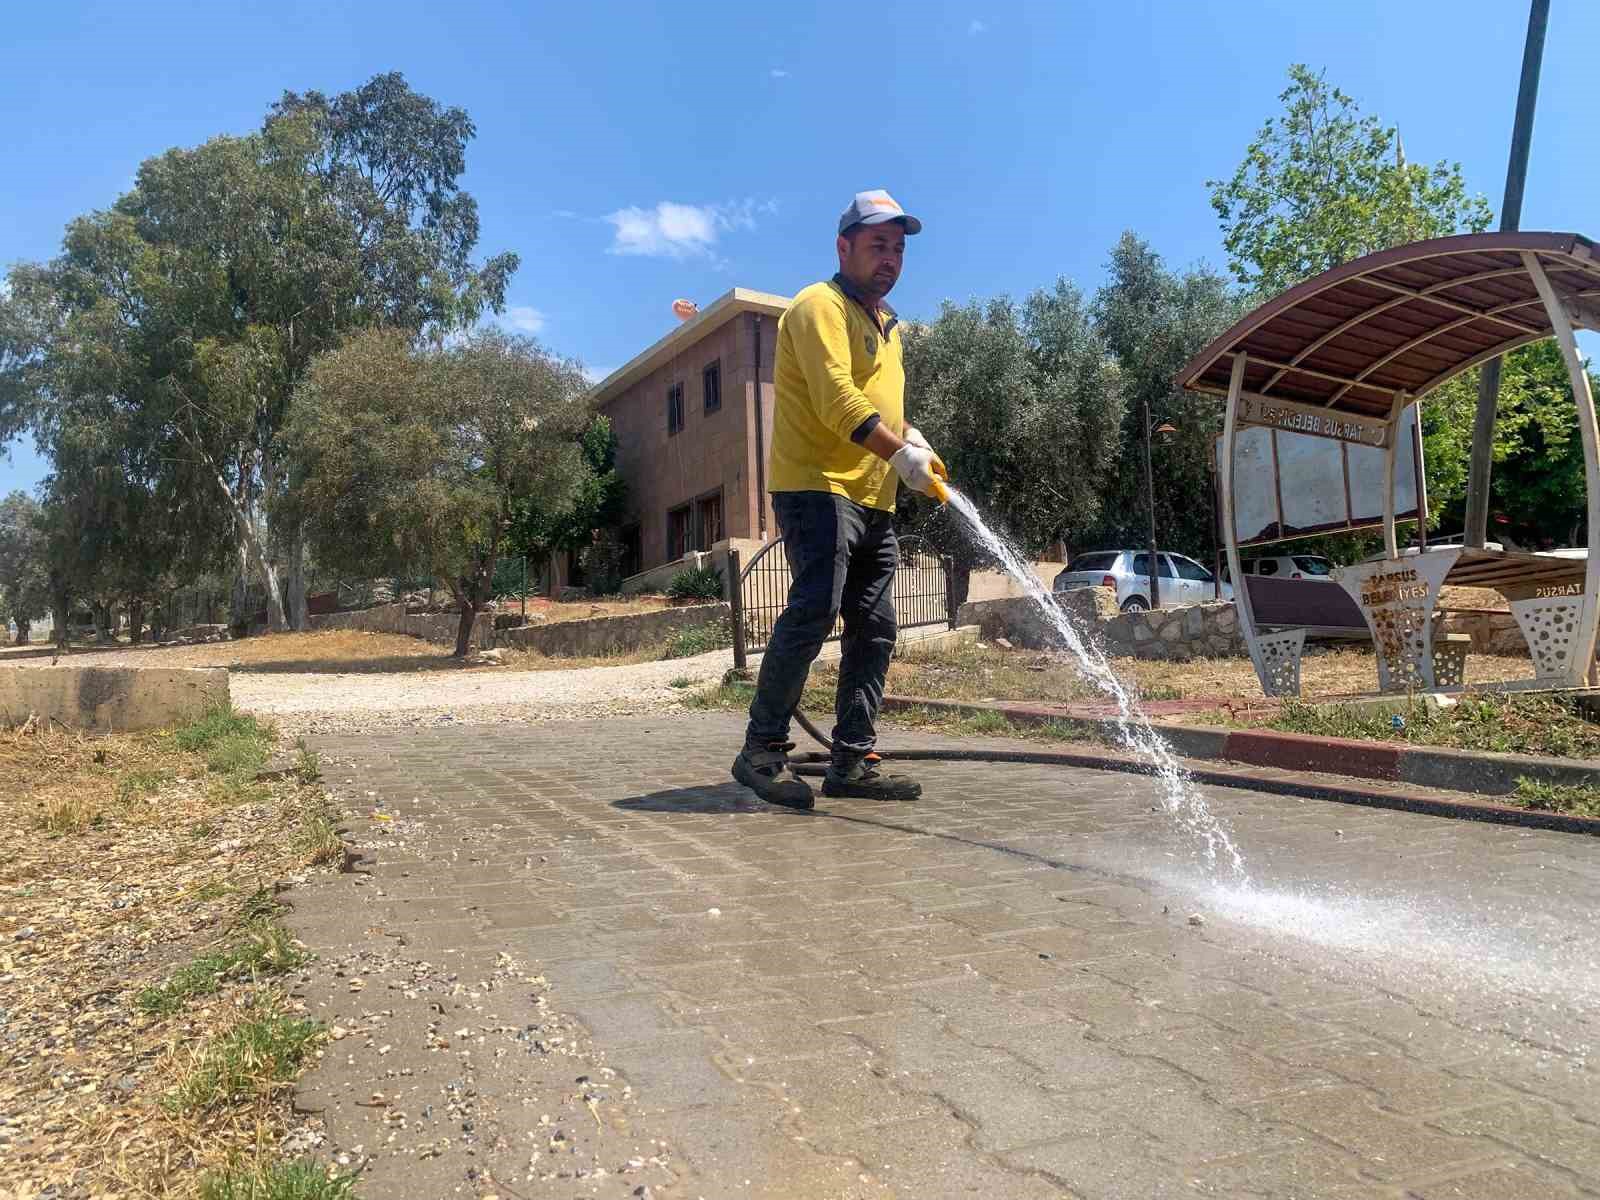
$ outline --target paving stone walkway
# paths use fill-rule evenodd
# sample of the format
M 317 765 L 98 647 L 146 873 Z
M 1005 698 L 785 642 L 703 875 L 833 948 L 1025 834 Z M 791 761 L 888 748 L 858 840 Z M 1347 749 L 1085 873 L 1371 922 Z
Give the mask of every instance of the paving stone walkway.
M 1203 1196 L 1414 1199 L 1600 1196 L 1599 958 L 1600 840 L 1209 788 L 1244 852 L 1252 886 L 1214 884 L 1138 777 L 1056 767 L 919 764 L 928 797 L 913 806 L 824 800 L 813 815 L 766 808 L 726 778 L 741 722 L 718 714 L 322 738 L 325 776 L 352 812 L 351 835 L 371 860 L 364 872 L 293 892 L 295 929 L 335 970 L 308 974 L 302 994 L 340 1036 L 297 1095 L 326 1151 L 365 1168 L 368 1199 L 443 1197 L 1108 1198 Z M 957 745 L 957 740 L 899 731 L 886 744 Z

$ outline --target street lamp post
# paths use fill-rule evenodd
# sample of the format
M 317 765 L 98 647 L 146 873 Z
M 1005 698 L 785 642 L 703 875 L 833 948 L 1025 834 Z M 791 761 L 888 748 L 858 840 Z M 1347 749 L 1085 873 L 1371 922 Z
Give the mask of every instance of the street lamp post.
M 1158 577 L 1159 571 L 1156 530 L 1155 502 L 1153 483 L 1152 448 L 1152 434 L 1168 435 L 1177 431 L 1173 426 L 1165 422 L 1152 427 L 1148 397 L 1141 398 L 1142 412 L 1142 426 L 1144 433 L 1144 461 L 1146 480 L 1148 527 L 1148 555 L 1151 609 L 1160 608 L 1160 601 Z

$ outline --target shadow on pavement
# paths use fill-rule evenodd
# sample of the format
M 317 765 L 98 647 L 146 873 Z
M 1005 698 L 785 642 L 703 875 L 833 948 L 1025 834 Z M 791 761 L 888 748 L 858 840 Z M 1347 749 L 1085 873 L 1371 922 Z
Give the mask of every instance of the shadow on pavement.
M 871 801 L 819 799 L 819 808 L 804 812 L 766 804 L 737 783 L 665 790 L 612 802 L 612 807 L 621 811 L 690 814 L 760 815 L 830 819 L 912 836 L 932 838 L 1028 861 L 1057 870 L 1120 883 L 1146 883 L 1134 875 L 1110 871 L 1085 863 L 1068 861 L 1000 842 L 935 830 L 887 817 L 889 813 L 902 814 L 913 812 L 917 805 Z M 842 811 L 847 805 L 862 811 Z
M 753 814 L 808 815 L 765 804 L 744 787 L 734 783 L 720 785 L 666 790 L 613 802 L 613 807 L 623 811 L 695 814 Z

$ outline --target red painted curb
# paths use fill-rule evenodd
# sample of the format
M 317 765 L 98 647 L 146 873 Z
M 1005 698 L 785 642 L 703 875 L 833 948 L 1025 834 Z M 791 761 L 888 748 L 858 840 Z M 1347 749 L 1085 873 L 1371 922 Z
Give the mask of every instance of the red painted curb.
M 1400 764 L 1404 748 L 1390 743 L 1320 738 L 1307 735 L 1258 730 L 1235 730 L 1228 733 L 1222 757 L 1253 765 L 1391 781 L 1400 780 Z

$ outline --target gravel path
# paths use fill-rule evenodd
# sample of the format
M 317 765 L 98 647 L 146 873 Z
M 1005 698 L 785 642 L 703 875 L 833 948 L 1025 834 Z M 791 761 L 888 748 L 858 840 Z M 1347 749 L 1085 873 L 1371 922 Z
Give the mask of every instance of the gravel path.
M 693 657 L 622 665 L 534 671 L 511 668 L 435 669 L 409 671 L 299 672 L 240 669 L 230 671 L 230 695 L 236 708 L 268 718 L 289 735 L 476 724 L 562 720 L 657 712 L 676 707 L 686 693 L 719 680 L 732 663 L 728 650 Z M 126 648 L 75 653 L 61 665 L 171 667 L 216 665 L 227 644 L 190 647 Z M 49 658 L 17 663 L 49 670 Z
M 297 734 L 445 725 L 543 721 L 655 712 L 675 705 L 691 687 L 671 687 L 671 681 L 691 680 L 696 687 L 717 681 L 729 667 L 729 653 L 722 651 L 690 658 L 611 667 L 595 667 L 561 671 L 479 671 L 379 674 L 285 674 L 233 672 L 229 681 L 235 707 L 270 718 L 284 731 Z

